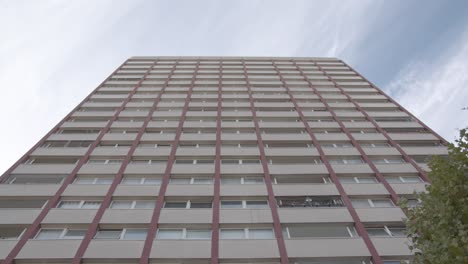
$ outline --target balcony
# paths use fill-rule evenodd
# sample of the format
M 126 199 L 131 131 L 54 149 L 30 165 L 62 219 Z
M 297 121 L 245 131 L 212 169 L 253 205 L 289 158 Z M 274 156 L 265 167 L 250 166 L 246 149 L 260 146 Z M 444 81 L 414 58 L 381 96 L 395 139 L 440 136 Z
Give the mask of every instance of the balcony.
M 349 223 L 353 222 L 352 218 L 348 211 L 346 207 L 284 207 L 282 208 L 278 208 L 278 211 L 281 223 Z
M 164 224 L 212 224 L 212 209 L 172 209 L 162 208 L 159 223 Z
M 144 241 L 142 240 L 92 240 L 89 245 L 84 255 L 84 258 L 93 259 L 127 259 L 131 258 L 135 259 L 141 257 L 141 253 L 143 249 Z
M 38 197 L 36 196 L 53 196 L 57 191 L 60 186 L 59 184 L 0 184 L 0 192 L 2 197 L 17 197 L 19 193 L 22 196 Z
M 247 196 L 266 196 L 267 194 L 266 184 L 245 184 L 244 185 L 238 184 L 234 184 L 224 185 L 224 184 L 220 186 L 220 195 L 223 196 L 234 196 L 238 197 Z
M 150 258 L 155 259 L 209 259 L 211 256 L 211 240 L 155 240 L 153 244 L 151 249 Z
M 55 209 L 51 209 L 42 222 L 42 223 L 47 224 L 87 224 L 91 223 L 96 214 L 97 209 L 62 209 L 59 208 Z
M 77 165 L 73 164 L 20 164 L 19 166 L 14 169 L 12 173 L 17 174 L 70 174 L 75 167 Z
M 285 240 L 288 256 L 294 258 L 323 258 L 332 256 L 337 257 L 370 257 L 370 254 L 362 238 L 327 238 L 305 239 L 295 239 Z
M 73 258 L 82 240 L 63 240 L 65 239 L 57 240 L 36 240 L 30 239 L 24 246 L 17 256 L 16 260 L 40 259 L 47 262 L 50 261 L 50 262 Z
M 268 258 L 279 258 L 279 254 L 277 242 L 276 240 L 263 239 L 253 240 L 246 240 L 242 239 L 234 240 L 223 239 L 219 241 L 219 257 L 222 259 L 243 259 Z
M 396 207 L 390 208 L 357 208 L 355 209 L 359 217 L 362 222 L 400 222 L 407 217 L 400 208 Z
M 342 184 L 344 189 L 348 196 L 349 195 L 370 195 L 368 196 L 377 195 L 389 195 L 388 191 L 386 189 L 382 184 L 378 183 L 364 183 L 356 184 L 358 183 L 354 184 Z
M 406 258 L 412 254 L 408 247 L 411 243 L 407 238 L 387 237 L 372 237 L 371 239 L 379 255 L 385 257 L 399 257 Z
M 120 224 L 118 225 L 125 224 L 148 224 L 151 222 L 151 218 L 153 213 L 153 209 L 106 209 L 106 210 L 100 222 L 102 224 Z
M 271 212 L 270 207 L 266 209 L 220 209 L 220 224 L 238 224 L 240 223 L 245 224 L 253 224 L 272 223 L 273 221 Z
M 19 209 L 13 208 L 3 208 L 1 209 L 0 210 L 0 224 L 6 224 L 11 225 L 12 223 L 17 224 L 21 224 L 28 225 L 32 223 L 40 213 L 41 209 L 23 208 Z
M 295 196 L 302 195 L 306 196 L 312 194 L 320 196 L 323 195 L 339 195 L 338 191 L 334 184 L 277 184 L 273 185 L 273 189 L 276 196 Z

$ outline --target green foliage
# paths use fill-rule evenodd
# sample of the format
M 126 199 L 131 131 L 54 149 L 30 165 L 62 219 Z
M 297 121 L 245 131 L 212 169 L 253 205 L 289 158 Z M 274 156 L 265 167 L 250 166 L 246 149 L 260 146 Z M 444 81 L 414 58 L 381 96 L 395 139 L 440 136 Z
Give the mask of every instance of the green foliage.
M 435 264 L 456 264 L 468 263 L 468 149 L 468 133 L 467 129 L 460 130 L 460 138 L 456 140 L 456 144 L 450 144 L 448 157 L 433 157 L 429 163 L 431 170 L 428 175 L 432 183 L 427 188 L 427 193 L 417 194 L 418 198 L 422 201 L 422 205 L 418 207 L 407 210 L 408 219 L 407 223 L 407 229 L 408 237 L 414 242 L 411 248 L 415 253 L 414 263 Z

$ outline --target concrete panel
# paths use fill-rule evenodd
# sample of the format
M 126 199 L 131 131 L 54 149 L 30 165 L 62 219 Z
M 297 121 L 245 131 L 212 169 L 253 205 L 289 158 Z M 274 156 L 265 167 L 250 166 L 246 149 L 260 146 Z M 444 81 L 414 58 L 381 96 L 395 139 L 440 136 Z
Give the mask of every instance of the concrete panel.
M 220 209 L 220 224 L 233 223 L 248 223 L 246 224 L 254 223 L 273 223 L 270 207 L 266 209 Z
M 130 147 L 102 147 L 102 146 L 94 149 L 91 155 L 94 156 L 125 156 L 127 155 L 129 150 L 130 150 Z
M 412 254 L 408 247 L 412 243 L 406 238 L 381 237 L 375 237 L 371 238 L 372 242 L 377 250 L 380 256 L 387 257 L 406 257 Z
M 200 164 L 196 165 L 184 164 L 174 164 L 171 173 L 174 174 L 213 174 L 214 172 L 214 163 L 212 164 Z
M 401 164 L 375 164 L 378 170 L 382 173 L 417 173 L 417 170 L 409 163 L 403 163 Z
M 263 168 L 261 164 L 251 164 L 241 165 L 225 164 L 221 164 L 221 173 L 224 174 L 262 174 L 263 172 Z
M 335 172 L 339 174 L 347 174 L 345 173 L 356 174 L 362 173 L 364 174 L 373 173 L 372 169 L 366 164 L 333 164 L 332 166 Z
M 64 128 L 102 128 L 106 126 L 108 122 L 107 121 L 101 122 L 90 122 L 76 121 L 74 122 L 66 122 L 64 123 L 59 127 Z
M 158 195 L 160 186 L 158 185 L 125 185 L 119 184 L 114 193 L 114 197 L 124 196 L 135 197 L 155 197 Z
M 358 214 L 359 217 L 362 222 L 400 222 L 404 219 L 406 219 L 405 215 L 401 209 L 397 207 L 393 207 L 395 208 L 357 208 L 355 209 Z
M 396 155 L 401 155 L 399 151 L 395 148 L 391 147 L 378 147 L 374 148 L 370 147 L 363 147 L 364 152 L 368 155 L 372 155 L 370 156 L 377 155 L 389 156 Z
M 71 184 L 69 185 L 68 185 L 63 194 L 63 196 L 84 196 L 82 195 L 91 196 L 105 196 L 110 186 L 111 185 L 93 185 Z
M 219 257 L 222 259 L 238 259 L 261 258 L 278 258 L 279 254 L 277 242 L 276 240 L 270 240 L 264 239 L 260 240 L 247 240 L 240 239 L 236 240 L 219 240 Z
M 89 148 L 86 147 L 82 148 L 37 148 L 33 151 L 31 155 L 34 156 L 38 156 L 45 157 L 43 156 L 54 157 L 73 156 L 75 157 L 84 155 L 88 149 Z
M 159 223 L 176 224 L 210 224 L 212 221 L 212 209 L 174 209 L 162 208 Z
M 363 183 L 359 184 L 342 184 L 345 191 L 348 195 L 370 195 L 368 196 L 377 195 L 387 195 L 389 194 L 385 187 L 382 184 L 378 183 Z
M 221 185 L 220 188 L 220 195 L 223 196 L 247 197 L 250 196 L 266 196 L 267 194 L 266 186 L 263 184 L 259 184 L 257 185 Z
M 47 140 L 56 141 L 82 140 L 87 141 L 95 141 L 98 136 L 97 132 L 92 134 L 53 134 L 48 137 Z
M 17 259 L 68 259 L 73 258 L 82 240 L 62 240 L 29 240 L 18 254 Z
M 198 147 L 200 148 L 193 147 L 189 147 L 183 148 L 185 147 L 180 147 L 177 149 L 176 156 L 193 156 L 197 157 L 202 156 L 214 156 L 215 154 L 215 147 Z
M 348 211 L 346 207 L 336 207 L 334 208 L 279 208 L 278 210 L 281 223 L 352 223 L 353 221 L 351 216 Z
M 301 156 L 299 157 L 306 156 L 319 156 L 317 149 L 313 148 L 302 148 L 289 147 L 285 148 L 266 148 L 264 153 L 268 156 Z
M 131 133 L 127 134 L 119 133 L 107 133 L 103 136 L 102 141 L 132 141 L 136 139 L 137 133 Z
M 216 139 L 216 135 L 215 133 L 205 134 L 198 134 L 184 133 L 186 134 L 182 134 L 180 138 L 181 141 L 215 141 Z
M 389 133 L 389 136 L 394 140 L 401 141 L 405 141 L 405 140 L 409 141 L 418 140 L 431 140 L 436 141 L 438 140 L 437 137 L 432 134 L 428 133 Z
M 213 185 L 211 184 L 191 184 L 193 185 L 187 184 L 189 185 L 183 184 L 169 184 L 167 188 L 165 196 L 212 196 L 214 191 L 213 190 Z
M 22 196 L 53 196 L 59 188 L 61 186 L 58 184 L 36 184 L 32 185 L 28 184 L 0 184 L 0 193 L 2 197 L 15 196 L 21 195 Z
M 256 134 L 252 133 L 253 134 L 237 134 L 223 133 L 221 134 L 221 138 L 222 140 L 231 141 L 244 141 L 242 140 L 256 141 L 257 139 L 257 138 Z M 215 136 L 214 138 L 211 140 L 215 140 Z
M 100 222 L 100 223 L 105 224 L 149 224 L 153 213 L 153 209 L 106 209 L 106 210 Z
M 330 156 L 358 156 L 360 155 L 359 151 L 355 148 L 354 147 L 350 147 L 348 148 L 323 148 L 325 155 Z
M 305 174 L 303 173 L 312 174 L 327 174 L 328 170 L 326 169 L 325 165 L 319 164 L 305 164 L 285 165 L 279 164 L 275 165 L 273 164 L 269 164 L 268 167 L 270 171 L 271 174 Z
M 16 244 L 19 241 L 17 240 L 0 240 L 0 260 L 1 260 L 5 259 L 10 252 Z
M 127 174 L 163 174 L 166 168 L 166 164 L 128 164 L 125 170 L 126 175 Z
M 447 155 L 448 153 L 448 149 L 445 147 L 402 147 L 405 153 L 409 155 Z
M 120 164 L 84 164 L 80 169 L 78 173 L 81 174 L 116 174 L 119 170 L 122 165 Z
M 42 210 L 38 209 L 0 209 L 0 224 L 31 224 L 36 218 L 40 212 Z
M 21 164 L 19 166 L 14 169 L 12 173 L 15 174 L 69 174 L 74 169 L 76 165 L 74 164 Z
M 275 196 L 315 196 L 339 195 L 338 191 L 334 184 L 283 184 L 279 185 L 274 185 L 273 188 Z
M 396 183 L 394 184 L 390 184 L 393 189 L 397 194 L 402 195 L 407 195 L 412 194 L 415 192 L 425 192 L 426 190 L 425 188 L 426 184 L 424 183 Z
M 260 154 L 258 147 L 247 148 L 227 147 L 222 147 L 221 150 L 221 155 L 224 156 L 259 156 Z M 214 151 L 213 154 L 214 156 Z
M 137 147 L 134 152 L 133 156 L 160 156 L 165 157 L 169 156 L 171 149 L 171 147 L 165 147 L 151 148 L 141 147 Z
M 314 257 L 318 258 L 321 257 L 328 257 L 332 256 L 337 257 L 369 257 L 370 254 L 362 238 L 317 238 L 315 239 L 293 239 L 285 241 L 288 254 L 289 257 L 301 258 Z
M 163 259 L 190 259 L 211 258 L 211 240 L 155 240 L 153 244 L 151 249 L 150 258 Z
M 84 258 L 103 259 L 117 259 L 140 258 L 142 250 L 143 250 L 144 240 L 106 240 L 92 240 L 89 245 L 84 255 Z
M 86 224 L 91 223 L 96 214 L 97 209 L 65 209 L 58 208 L 54 209 L 51 209 L 43 221 L 43 223 L 52 224 Z

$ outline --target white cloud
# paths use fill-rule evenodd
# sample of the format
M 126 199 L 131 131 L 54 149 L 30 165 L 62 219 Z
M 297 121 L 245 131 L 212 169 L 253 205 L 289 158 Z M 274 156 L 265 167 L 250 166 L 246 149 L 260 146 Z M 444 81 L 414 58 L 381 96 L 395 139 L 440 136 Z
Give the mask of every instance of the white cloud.
M 468 105 L 468 27 L 467 30 L 451 45 L 433 62 L 418 61 L 414 61 L 408 64 L 384 90 L 389 91 L 390 95 L 406 108 L 447 140 L 452 141 L 458 134 L 457 130 L 468 126 L 468 110 L 460 110 Z

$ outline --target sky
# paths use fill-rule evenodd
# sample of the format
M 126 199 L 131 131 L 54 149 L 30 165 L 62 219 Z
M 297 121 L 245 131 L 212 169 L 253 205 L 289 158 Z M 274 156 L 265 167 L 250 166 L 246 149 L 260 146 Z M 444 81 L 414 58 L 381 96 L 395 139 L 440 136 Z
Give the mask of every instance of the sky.
M 454 141 L 459 129 L 468 126 L 468 110 L 463 110 L 468 104 L 468 0 L 437 1 L 433 0 L 393 1 L 365 0 L 289 1 L 223 0 L 120 1 L 116 0 L 42 1 L 0 0 L 0 82 L 1 88 L 0 121 L 2 125 L 0 136 L 5 139 L 0 150 L 0 173 L 6 170 L 23 155 L 109 75 L 123 61 L 132 56 L 285 56 L 336 57 L 342 59 L 400 103 L 412 113 L 449 141 Z

